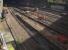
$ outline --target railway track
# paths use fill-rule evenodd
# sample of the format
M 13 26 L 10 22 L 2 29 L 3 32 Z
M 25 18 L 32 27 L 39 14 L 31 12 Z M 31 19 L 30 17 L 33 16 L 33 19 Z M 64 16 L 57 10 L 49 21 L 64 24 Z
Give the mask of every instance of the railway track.
M 15 15 L 16 17 L 15 18 L 17 18 L 17 20 L 19 20 L 19 24 L 20 22 L 23 23 L 27 28 L 30 28 L 30 30 L 33 30 L 34 28 L 33 29 L 30 26 L 28 26 L 29 25 L 30 25 L 29 22 L 25 21 L 24 19 L 28 20 L 25 18 L 20 17 L 21 14 L 20 15 L 18 14 Z M 34 32 L 39 29 L 37 29 L 35 26 L 36 30 L 32 32 Z M 60 47 L 61 49 L 62 47 Z M 40 34 L 38 33 L 38 34 Z M 36 39 L 35 37 L 34 37 Z M 14 12 L 15 13 L 15 12 Z M 27 25 L 27 26 L 26 25 Z M 47 30 L 46 30 L 47 31 Z M 49 31 L 49 30 L 48 30 Z M 31 31 L 30 31 L 31 32 Z M 40 38 L 40 37 L 39 37 Z M 36 41 L 36 40 L 35 41 Z M 38 40 L 39 41 L 39 40 Z
M 48 43 L 46 40 L 42 39 L 43 38 L 39 36 L 41 35 L 34 35 L 36 36 L 31 35 L 34 33 L 34 34 L 38 33 L 34 30 L 33 29 L 32 34 L 31 31 L 30 32 L 26 27 L 26 30 L 28 30 L 28 33 L 31 33 L 30 36 L 32 36 L 32 39 L 31 40 L 27 42 L 27 44 L 22 44 L 19 49 L 22 50 L 23 48 L 22 47 L 26 48 L 24 49 L 26 50 L 30 49 L 29 50 L 34 50 L 34 48 L 32 49 L 31 48 L 35 45 L 35 50 L 39 50 L 39 49 L 42 50 L 42 49 L 45 50 L 49 50 L 49 49 L 48 49 L 50 45 Z M 18 21 L 21 26 L 20 20 L 19 22 L 18 20 L 20 19 L 15 19 Z M 52 48 L 52 45 L 51 47 L 50 50 Z M 41 42 L 40 40 L 41 38 Z M 13 14 L 13 16 L 14 16 L 14 15 Z M 23 22 L 23 21 L 22 20 L 22 22 Z M 23 27 L 23 26 L 22 25 L 22 27 Z M 32 28 L 31 27 L 31 29 L 32 29 Z M 44 43 L 45 42 L 47 43 Z M 30 44 L 28 44 L 28 43 L 29 43 Z
M 51 17 L 49 17 L 47 20 L 45 20 L 45 22 L 41 21 L 45 19 L 39 20 L 37 19 L 38 17 L 32 16 L 31 14 L 26 14 L 26 13 L 24 13 L 25 16 L 28 16 L 30 18 L 34 19 L 35 21 L 38 21 L 49 26 L 52 23 L 52 20 L 53 20 L 53 22 L 55 21 L 53 19 L 51 19 Z M 14 9 L 20 13 L 23 14 L 23 11 L 22 10 Z M 54 16 L 53 17 L 54 17 L 54 19 L 58 17 L 54 17 Z M 52 16 L 50 15 L 50 16 Z M 49 15 L 49 14 L 48 14 Z
M 43 17 L 41 16 L 43 18 L 45 17 L 45 19 L 41 19 L 40 21 L 38 18 L 40 17 L 33 15 L 30 14 L 31 12 L 28 13 L 26 14 L 26 13 L 23 13 L 23 11 L 19 9 L 15 8 L 16 11 L 18 11 L 20 13 L 25 15 L 28 16 L 29 18 L 32 18 L 33 20 L 38 21 L 39 23 L 42 23 L 43 25 L 47 26 L 58 33 L 64 33 L 67 34 L 67 19 L 66 19 L 67 17 L 65 17 L 65 18 L 63 16 L 55 15 L 53 14 L 51 15 L 51 13 L 48 13 L 46 12 L 46 13 L 44 13 L 43 15 L 45 14 L 46 16 L 43 16 Z M 62 20 L 60 21 L 60 20 Z M 42 12 L 43 13 L 43 12 Z M 64 19 L 63 18 L 64 18 Z M 53 24 L 54 23 L 54 24 Z
M 39 13 L 46 16 L 51 16 L 52 18 L 52 16 L 56 18 L 59 17 L 64 16 L 62 15 L 67 15 L 65 14 L 68 12 L 64 11 L 60 12 L 62 11 L 58 11 L 46 9 L 44 10 L 37 10 L 39 11 L 35 13 Z M 30 12 L 38 11 L 34 8 L 32 8 L 26 7 L 28 8 L 22 7 L 15 7 L 21 10 L 22 11 L 32 11 Z
M 67 12 L 65 11 L 59 11 L 47 9 L 43 10 L 44 9 L 39 9 L 46 12 L 49 12 L 50 14 L 57 15 L 63 15 Z M 24 10 L 27 11 L 25 10 L 34 11 L 34 8 L 28 7 L 30 8 L 22 7 L 17 7 L 17 6 L 15 7 L 21 10 Z
M 48 23 L 42 21 L 37 19 L 37 16 L 33 16 L 30 14 L 31 12 L 24 13 L 24 11 L 15 8 L 17 12 L 19 12 L 20 13 L 35 21 L 39 22 L 39 23 L 43 24 L 44 26 L 47 26 L 50 29 L 56 32 L 57 34 L 64 34 L 65 36 L 67 36 L 67 19 L 62 16 L 59 16 L 59 17 L 62 17 L 60 20 L 58 20 L 58 22 L 56 22 L 53 24 L 53 26 L 51 25 L 51 26 L 48 25 Z M 53 17 L 50 15 L 52 18 L 56 19 L 54 18 L 54 16 Z M 58 16 L 55 16 L 55 17 L 58 17 Z M 44 19 L 43 20 L 44 20 Z M 50 19 L 49 19 L 50 20 Z M 52 20 L 52 19 L 51 19 Z M 45 20 L 46 21 L 46 20 Z M 61 20 L 61 21 L 60 21 Z M 66 21 L 65 20 L 66 20 Z M 50 21 L 51 22 L 51 21 Z M 55 25 L 54 25 L 55 24 Z
M 37 37 L 36 36 L 35 37 L 33 37 L 34 41 L 36 41 L 36 42 L 41 44 L 41 46 L 44 44 L 45 47 L 47 47 L 45 46 L 45 41 L 43 41 L 44 39 L 41 39 L 41 41 L 40 41 L 40 35 L 37 35 Z M 36 33 L 36 30 L 32 29 L 30 26 L 25 26 L 31 28 L 32 31 L 34 33 L 35 32 Z M 48 46 L 48 42 L 46 41 Z M 21 18 L 18 17 L 21 20 Z M 32 36 L 32 34 L 30 34 Z M 25 24 L 27 25 L 26 23 Z M 22 22 L 24 22 L 22 21 Z M 31 31 L 30 31 L 31 32 Z M 41 43 L 42 43 L 42 44 Z

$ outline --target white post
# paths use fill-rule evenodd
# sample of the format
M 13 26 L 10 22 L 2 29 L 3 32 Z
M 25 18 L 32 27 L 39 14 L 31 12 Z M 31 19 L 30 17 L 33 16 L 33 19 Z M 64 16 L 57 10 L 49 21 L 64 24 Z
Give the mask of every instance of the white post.
M 0 36 L 2 37 L 0 37 L 3 44 L 3 48 L 1 49 L 8 50 L 7 45 L 4 38 L 3 33 L 0 33 Z

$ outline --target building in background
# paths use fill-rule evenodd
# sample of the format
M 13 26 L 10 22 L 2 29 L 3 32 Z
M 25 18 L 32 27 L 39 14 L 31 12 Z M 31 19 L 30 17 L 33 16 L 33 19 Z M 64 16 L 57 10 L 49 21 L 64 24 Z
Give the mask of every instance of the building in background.
M 65 11 L 67 6 L 67 3 L 66 2 L 68 1 L 64 0 L 48 0 L 49 6 L 52 10 L 63 11 Z

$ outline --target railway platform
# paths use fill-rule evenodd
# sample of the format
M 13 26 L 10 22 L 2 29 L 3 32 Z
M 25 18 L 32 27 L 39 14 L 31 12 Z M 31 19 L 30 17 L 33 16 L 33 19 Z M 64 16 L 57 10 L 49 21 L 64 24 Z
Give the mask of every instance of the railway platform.
M 15 40 L 13 38 L 9 29 L 6 23 L 5 19 L 2 20 L 2 19 L 0 19 L 1 21 L 0 21 L 0 39 L 2 39 L 1 37 L 2 35 L 1 34 L 3 34 L 3 39 L 5 39 L 5 41 L 3 41 L 1 40 L 1 42 L 0 42 L 1 43 L 1 49 L 3 49 L 4 46 L 6 44 L 6 46 L 8 49 L 5 50 L 7 50 L 13 48 L 12 43 L 11 42 Z M 5 44 L 3 44 L 5 42 Z M 12 46 L 10 47 L 10 45 Z M 2 43 L 1 42 L 2 42 Z M 14 50 L 14 49 L 13 49 Z

